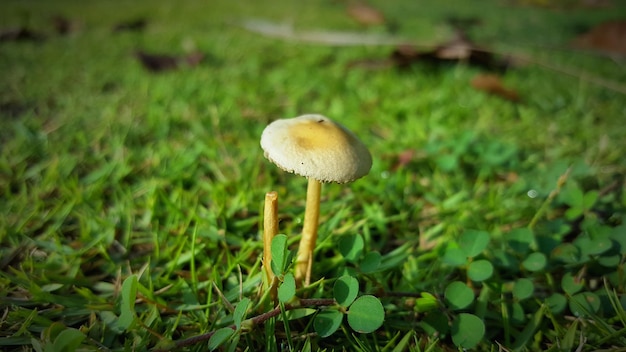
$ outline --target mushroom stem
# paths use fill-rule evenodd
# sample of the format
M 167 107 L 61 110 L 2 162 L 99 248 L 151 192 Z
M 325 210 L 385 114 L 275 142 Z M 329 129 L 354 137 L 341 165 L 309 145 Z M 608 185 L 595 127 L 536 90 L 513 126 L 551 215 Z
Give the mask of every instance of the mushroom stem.
M 276 191 L 265 193 L 263 231 L 263 267 L 265 275 L 265 287 L 269 287 L 272 292 L 275 291 L 274 275 L 271 268 L 271 243 L 274 237 L 278 232 L 278 207 L 277 202 L 278 196 Z
M 310 177 L 308 181 L 305 211 L 304 223 L 296 261 L 295 278 L 297 282 L 304 282 L 304 286 L 308 286 L 310 282 L 313 252 L 316 243 L 320 208 L 321 182 Z

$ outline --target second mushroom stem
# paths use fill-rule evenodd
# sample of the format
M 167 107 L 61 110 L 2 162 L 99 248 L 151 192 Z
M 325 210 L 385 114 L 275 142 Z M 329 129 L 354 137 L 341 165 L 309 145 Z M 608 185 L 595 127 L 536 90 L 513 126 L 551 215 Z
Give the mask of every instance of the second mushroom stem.
M 314 249 L 316 244 L 319 218 L 320 206 L 321 182 L 310 177 L 308 182 L 303 230 L 296 261 L 295 276 L 296 281 L 302 283 L 307 287 L 310 283 Z
M 278 232 L 278 212 L 277 208 L 278 196 L 276 191 L 266 193 L 265 197 L 264 212 L 263 239 L 264 248 L 263 253 L 263 267 L 265 275 L 265 287 L 270 289 L 272 298 L 275 298 L 276 294 L 276 288 L 277 282 L 271 267 L 271 244 L 273 239 Z

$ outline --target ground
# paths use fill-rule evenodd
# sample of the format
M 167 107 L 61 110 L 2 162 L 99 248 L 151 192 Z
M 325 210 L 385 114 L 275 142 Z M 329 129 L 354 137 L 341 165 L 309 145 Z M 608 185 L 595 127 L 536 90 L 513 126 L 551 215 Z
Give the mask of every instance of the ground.
M 441 1 L 373 1 L 359 10 L 349 1 L 247 3 L 235 1 L 100 1 L 88 3 L 65 0 L 52 3 L 7 1 L 0 5 L 0 140 L 2 144 L 0 168 L 0 349 L 10 351 L 162 349 L 295 350 L 447 350 L 460 348 L 521 350 L 593 350 L 625 345 L 626 300 L 624 278 L 626 197 L 624 187 L 626 138 L 623 44 L 598 46 L 613 33 L 605 29 L 596 40 L 581 35 L 626 13 L 622 2 L 548 1 Z M 324 184 L 312 286 L 291 288 L 289 251 L 296 251 L 304 214 L 306 179 L 283 171 L 264 158 L 258 141 L 268 122 L 307 113 L 321 113 L 351 129 L 368 147 L 375 161 L 368 175 L 350 184 Z M 275 270 L 281 280 L 277 309 L 262 291 L 262 243 L 263 199 L 268 191 L 278 192 L 279 233 L 276 256 L 284 262 Z M 374 13 L 374 23 L 362 17 Z M 442 54 L 455 47 L 452 57 Z

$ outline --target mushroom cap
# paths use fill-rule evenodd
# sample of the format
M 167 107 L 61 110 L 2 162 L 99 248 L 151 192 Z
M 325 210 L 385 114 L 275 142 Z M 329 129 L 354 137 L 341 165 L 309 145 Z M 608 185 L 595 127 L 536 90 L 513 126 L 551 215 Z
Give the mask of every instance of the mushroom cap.
M 365 145 L 351 132 L 343 126 L 322 115 L 314 114 L 308 114 L 293 118 L 277 120 L 269 124 L 264 130 L 261 137 L 261 144 L 265 157 L 283 170 L 323 182 L 331 182 L 344 183 L 353 181 L 367 174 L 372 166 L 372 157 Z

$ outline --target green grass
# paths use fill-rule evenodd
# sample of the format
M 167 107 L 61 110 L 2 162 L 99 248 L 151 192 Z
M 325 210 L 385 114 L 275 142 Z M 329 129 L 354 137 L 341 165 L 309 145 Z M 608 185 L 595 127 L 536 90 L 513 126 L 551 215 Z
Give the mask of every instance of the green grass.
M 397 351 L 454 350 L 472 343 L 459 341 L 463 332 L 475 337 L 476 316 L 486 327 L 479 350 L 575 350 L 584 336 L 583 351 L 626 345 L 625 227 L 626 115 L 623 95 L 584 80 L 529 65 L 508 70 L 502 80 L 524 98 L 518 105 L 474 90 L 468 82 L 481 70 L 463 64 L 435 67 L 417 65 L 407 70 L 348 68 L 356 60 L 388 57 L 390 47 L 336 47 L 288 42 L 244 31 L 232 23 L 251 18 L 294 23 L 297 29 L 381 33 L 381 28 L 363 29 L 344 14 L 344 2 L 322 1 L 307 5 L 281 0 L 268 5 L 231 1 L 194 2 L 103 1 L 88 4 L 70 1 L 50 3 L 7 1 L 1 5 L 0 27 L 25 25 L 48 36 L 41 42 L 0 42 L 0 349 L 5 351 L 104 350 L 147 350 L 218 330 L 228 350 L 352 350 Z M 345 319 L 337 332 L 323 339 L 315 334 L 313 315 L 335 309 L 298 299 L 284 303 L 282 313 L 256 326 L 230 310 L 246 297 L 251 303 L 244 318 L 254 318 L 273 309 L 260 294 L 262 247 L 260 239 L 264 193 L 275 189 L 279 196 L 280 229 L 295 250 L 303 218 L 306 179 L 279 170 L 264 158 L 258 140 L 268 122 L 311 112 L 322 113 L 352 129 L 369 147 L 375 161 L 369 176 L 348 185 L 327 184 L 323 187 L 320 230 L 314 270 L 315 285 L 296 292 L 300 299 L 332 299 L 335 280 L 348 273 L 359 280 L 359 296 L 378 296 L 385 309 L 385 324 L 374 333 L 358 334 Z M 472 32 L 476 41 L 503 51 L 523 52 L 555 66 L 573 67 L 619 82 L 626 79 L 622 61 L 566 49 L 578 29 L 612 18 L 624 8 L 557 10 L 496 2 L 386 2 L 377 5 L 399 26 L 395 34 L 431 45 L 450 33 L 442 19 L 451 14 L 480 17 L 483 23 Z M 206 53 L 208 59 L 196 67 L 154 74 L 148 72 L 132 57 L 135 50 L 182 55 L 189 46 Z M 78 30 L 64 37 L 53 33 L 50 18 L 58 13 L 79 22 Z M 149 22 L 144 32 L 111 34 L 113 24 L 143 16 Z M 340 243 L 363 240 L 363 252 L 342 253 Z M 412 159 L 397 168 L 399 154 L 413 150 Z M 367 262 L 364 253 L 380 252 L 381 263 Z M 198 352 L 208 348 L 205 340 L 185 347 Z M 239 322 L 236 333 L 222 329 Z M 311 303 L 310 310 L 297 309 L 302 302 Z

